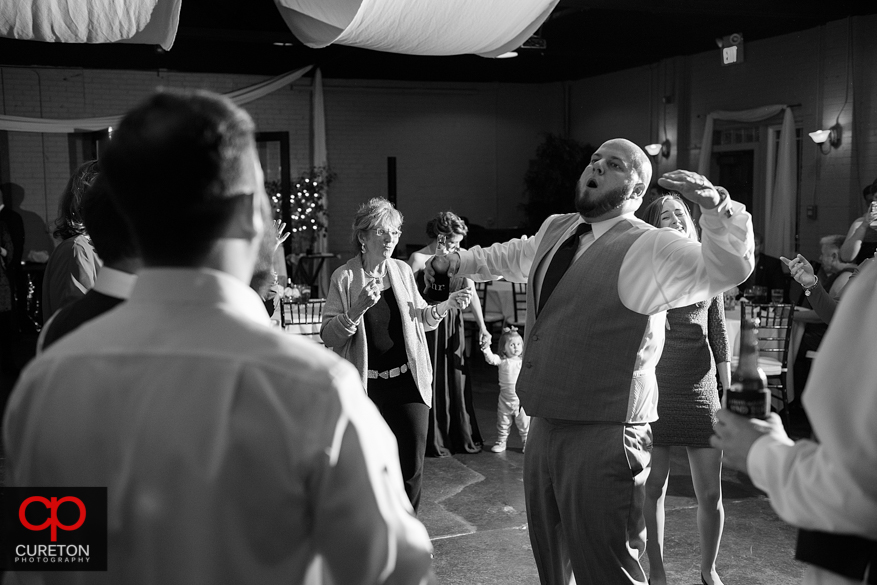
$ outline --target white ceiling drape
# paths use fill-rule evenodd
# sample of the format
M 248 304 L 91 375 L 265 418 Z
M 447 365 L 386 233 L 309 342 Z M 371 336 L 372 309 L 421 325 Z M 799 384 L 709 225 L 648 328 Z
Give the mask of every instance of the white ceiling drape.
M 171 50 L 177 31 L 182 0 L 1 0 L 0 5 L 0 36 L 21 40 L 70 43 L 107 43 L 118 42 L 159 45 L 166 50 Z
M 790 108 L 785 105 L 771 105 L 740 111 L 714 111 L 708 115 L 705 124 L 698 167 L 698 174 L 709 176 L 712 148 L 714 119 L 735 121 L 754 122 L 770 118 L 785 109 L 784 119 L 779 140 L 779 148 L 773 186 L 765 195 L 765 229 L 764 240 L 765 254 L 776 256 L 793 254 L 795 250 L 793 227 L 793 219 L 797 189 L 797 178 L 794 119 Z
M 276 5 L 290 29 L 301 42 L 313 48 L 321 48 L 334 43 L 374 50 L 415 55 L 448 55 L 471 54 L 493 57 L 517 48 L 539 28 L 557 4 L 559 0 L 275 0 Z

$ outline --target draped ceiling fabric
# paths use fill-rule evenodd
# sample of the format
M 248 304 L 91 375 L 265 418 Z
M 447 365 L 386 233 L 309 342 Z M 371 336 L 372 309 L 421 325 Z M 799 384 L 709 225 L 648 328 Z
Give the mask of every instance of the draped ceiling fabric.
M 795 250 L 793 227 L 794 204 L 797 191 L 797 169 L 794 119 L 790 108 L 784 105 L 772 105 L 741 111 L 714 111 L 707 116 L 698 166 L 698 173 L 708 177 L 711 163 L 714 119 L 747 122 L 755 122 L 769 118 L 786 109 L 779 140 L 779 148 L 772 188 L 765 195 L 765 222 L 764 246 L 766 254 L 776 256 L 793 254 Z
M 557 0 L 274 0 L 288 27 L 300 41 L 312 48 L 321 48 L 334 43 L 373 50 L 416 55 L 446 55 L 475 54 L 486 57 L 494 57 L 517 48 L 539 28 L 557 4 Z
M 164 50 L 171 50 L 178 28 L 181 0 L 1 0 L 0 5 L 0 36 L 21 40 L 70 43 L 106 43 L 119 42 L 160 45 Z
M 328 167 L 328 162 L 322 78 L 321 71 L 318 67 L 314 76 L 312 98 L 312 129 L 313 133 L 312 142 L 312 162 L 314 167 Z M 326 230 L 321 232 L 316 243 L 316 252 L 325 254 L 328 250 L 329 202 L 328 192 L 324 191 L 323 196 L 323 207 L 327 212 Z M 329 283 L 329 277 L 332 267 L 321 271 L 319 275 L 319 285 L 321 291 L 328 291 Z
M 43 133 L 69 133 L 99 131 L 118 125 L 122 115 L 116 115 L 93 118 L 71 119 L 47 119 L 0 115 L 0 130 Z M 244 105 L 288 85 L 302 76 L 310 70 L 313 66 L 308 66 L 301 69 L 283 74 L 251 86 L 224 94 L 238 105 Z

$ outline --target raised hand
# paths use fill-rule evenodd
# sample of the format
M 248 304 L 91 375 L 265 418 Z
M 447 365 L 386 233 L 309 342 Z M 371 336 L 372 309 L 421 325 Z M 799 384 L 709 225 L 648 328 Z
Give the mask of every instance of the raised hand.
M 276 241 L 274 249 L 276 251 L 291 234 L 288 232 L 284 233 L 286 226 L 285 222 L 279 219 L 274 219 L 273 225 Z
M 431 287 L 435 280 L 435 272 L 432 266 L 432 257 L 426 261 L 423 271 L 425 284 L 427 289 Z M 454 276 L 458 270 L 460 265 L 460 258 L 458 253 L 454 252 L 445 256 L 450 262 L 448 273 L 450 277 Z
M 816 285 L 817 280 L 812 265 L 802 255 L 798 254 L 794 259 L 789 259 L 781 256 L 780 259 L 788 267 L 793 278 L 805 288 Z
M 670 190 L 678 191 L 682 196 L 706 209 L 711 209 L 719 205 L 722 199 L 718 190 L 706 177 L 687 170 L 675 170 L 664 174 L 657 182 L 660 186 Z

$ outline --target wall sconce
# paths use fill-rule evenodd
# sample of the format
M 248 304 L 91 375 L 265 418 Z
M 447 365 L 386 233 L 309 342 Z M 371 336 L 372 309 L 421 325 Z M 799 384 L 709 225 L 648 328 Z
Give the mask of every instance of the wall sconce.
M 656 143 L 647 145 L 644 147 L 646 152 L 651 156 L 656 156 L 660 153 L 664 158 L 669 158 L 671 150 L 671 142 L 669 139 L 665 139 L 662 143 Z
M 828 129 L 819 130 L 809 133 L 810 138 L 819 146 L 820 150 L 823 154 L 828 154 L 832 148 L 836 148 L 841 144 L 842 134 L 842 126 L 838 123 L 837 123 Z M 828 150 L 825 150 L 823 145 L 828 142 L 829 146 Z

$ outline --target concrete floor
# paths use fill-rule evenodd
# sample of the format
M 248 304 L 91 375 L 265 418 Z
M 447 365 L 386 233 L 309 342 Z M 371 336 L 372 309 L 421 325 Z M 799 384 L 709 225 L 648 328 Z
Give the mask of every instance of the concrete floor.
M 419 516 L 431 535 L 435 549 L 435 572 L 441 585 L 534 585 L 539 583 L 528 535 L 522 477 L 523 455 L 516 429 L 512 430 L 508 450 L 500 455 L 488 452 L 495 439 L 495 410 L 498 391 L 495 369 L 477 360 L 471 365 L 477 419 L 487 447 L 482 453 L 460 455 L 444 458 L 426 458 L 424 488 Z M 727 585 L 790 585 L 799 583 L 805 566 L 793 559 L 797 531 L 777 518 L 764 494 L 753 486 L 745 474 L 726 469 L 723 473 L 723 492 L 726 521 L 716 569 Z M 699 548 L 696 527 L 696 503 L 685 449 L 673 449 L 666 509 L 665 566 L 669 583 L 679 585 L 700 585 Z
M 517 429 L 512 429 L 508 450 L 500 455 L 488 452 L 495 439 L 495 412 L 498 389 L 495 369 L 477 358 L 472 363 L 474 398 L 477 419 L 487 448 L 481 453 L 426 459 L 420 516 L 431 536 L 435 549 L 435 571 L 440 585 L 535 585 L 539 583 L 528 535 L 522 477 L 523 455 Z M 776 517 L 763 493 L 753 487 L 745 474 L 726 469 L 723 473 L 723 488 L 726 523 L 717 565 L 718 571 L 727 585 L 792 585 L 800 582 L 804 566 L 793 559 L 796 531 Z M 699 552 L 695 522 L 696 506 L 685 449 L 674 449 L 666 508 L 665 565 L 669 583 L 676 585 L 699 585 Z M 792 437 L 806 436 L 801 421 L 793 420 Z M 3 479 L 3 458 L 0 444 L 0 487 Z M 0 380 L 0 395 L 11 380 Z

